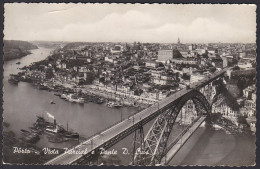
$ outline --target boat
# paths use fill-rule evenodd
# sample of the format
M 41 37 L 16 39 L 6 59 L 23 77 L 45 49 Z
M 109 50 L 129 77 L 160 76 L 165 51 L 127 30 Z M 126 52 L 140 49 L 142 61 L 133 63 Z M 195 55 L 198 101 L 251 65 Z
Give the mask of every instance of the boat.
M 8 81 L 10 83 L 17 85 L 19 81 L 20 80 L 18 80 L 14 78 L 9 78 Z
M 122 104 L 118 103 L 114 103 L 114 107 L 118 108 L 122 107 Z
M 29 129 L 30 129 L 32 133 L 36 133 L 37 134 L 42 135 L 42 130 L 40 130 L 34 127 L 29 127 Z
M 62 99 L 66 99 L 67 97 L 67 95 L 65 94 L 63 94 L 59 97 Z
M 64 142 L 64 139 L 61 137 L 51 136 L 49 136 L 47 137 L 49 142 L 54 143 L 59 143 Z
M 115 106 L 115 102 L 108 102 L 106 105 L 111 108 L 113 108 Z
M 35 124 L 34 122 L 34 127 L 31 127 L 31 130 L 36 133 L 38 132 L 47 134 L 48 141 L 53 143 L 57 143 L 73 139 L 79 139 L 79 135 L 80 134 L 69 131 L 68 130 L 68 121 L 67 124 L 67 129 L 66 129 L 62 126 L 56 123 L 56 120 L 53 115 L 49 114 L 46 114 L 55 121 L 51 122 L 50 122 L 43 117 L 41 116 L 37 116 L 37 120 Z M 24 130 L 23 131 L 24 133 L 28 133 L 28 131 Z
M 23 129 L 19 130 L 22 132 L 22 135 L 27 135 L 32 134 L 28 131 Z
M 15 63 L 18 64 L 18 65 L 22 63 L 20 62 Z
M 108 102 L 106 105 L 111 108 L 114 108 L 112 107 L 118 108 L 122 107 L 122 104 L 114 102 Z
M 33 144 L 39 141 L 40 138 L 38 134 L 36 133 L 32 133 L 26 130 L 22 129 L 20 131 L 22 132 L 22 136 L 23 136 L 21 139 L 26 142 L 30 143 L 34 143 Z
M 79 134 L 77 133 L 68 133 L 64 135 L 64 139 L 79 139 Z
M 81 98 L 76 98 L 78 99 L 74 99 L 74 102 L 82 104 L 85 102 L 85 99 Z
M 48 125 L 47 125 L 45 130 L 46 132 L 54 134 L 64 131 L 64 129 L 58 125 L 57 126 L 56 121 L 54 118 L 54 123 L 52 123 Z
M 59 93 L 54 93 L 55 96 L 61 96 L 61 94 Z
M 225 130 L 225 133 L 229 135 L 233 134 L 229 131 Z
M 82 105 L 85 101 L 85 99 L 80 97 L 75 96 L 77 95 L 70 94 L 67 96 L 67 100 L 73 103 L 82 103 Z
M 41 84 L 38 88 L 41 90 L 47 90 L 48 88 L 48 87 Z
M 54 104 L 56 103 L 52 100 L 51 99 L 50 104 Z
M 10 79 L 9 77 L 8 82 L 14 84 L 18 84 L 19 80 L 19 76 L 18 75 L 10 74 Z
M 100 98 L 98 98 L 96 103 L 99 104 L 100 104 L 104 103 L 104 99 Z
M 40 140 L 40 138 L 38 134 L 31 134 L 31 135 L 24 137 L 23 140 L 29 143 L 35 144 L 36 143 Z

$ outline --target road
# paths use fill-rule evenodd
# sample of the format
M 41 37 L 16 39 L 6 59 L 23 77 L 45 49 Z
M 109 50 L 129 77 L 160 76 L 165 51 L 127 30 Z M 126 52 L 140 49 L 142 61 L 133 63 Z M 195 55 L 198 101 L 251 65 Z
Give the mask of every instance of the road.
M 127 119 L 98 134 L 97 134 L 89 139 L 70 149 L 70 150 L 83 151 L 85 152 L 83 153 L 70 153 L 70 151 L 68 151 L 62 154 L 47 162 L 46 165 L 55 164 L 62 164 L 60 165 L 70 164 L 76 161 L 85 155 L 90 153 L 94 150 L 100 148 L 103 144 L 107 142 L 116 136 L 121 134 L 125 131 L 130 129 L 133 126 L 147 118 L 158 112 L 158 111 L 179 98 L 193 90 L 193 89 L 189 88 L 185 88 L 181 90 L 172 95 L 142 111 L 136 114 L 131 116 Z M 202 86 L 206 84 L 216 78 L 222 75 L 228 69 L 222 69 L 224 70 L 218 72 L 196 84 L 196 86 L 192 86 L 192 88 L 196 88 L 198 86 Z

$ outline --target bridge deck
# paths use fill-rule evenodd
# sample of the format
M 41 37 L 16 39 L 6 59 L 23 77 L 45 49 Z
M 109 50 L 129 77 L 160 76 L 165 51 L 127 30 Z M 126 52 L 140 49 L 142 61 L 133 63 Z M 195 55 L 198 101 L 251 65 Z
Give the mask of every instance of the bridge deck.
M 155 117 L 153 116 L 158 115 L 163 108 L 172 103 L 179 98 L 193 90 L 194 89 L 186 89 L 186 88 L 181 90 L 159 102 L 140 112 L 121 122 L 102 132 L 96 135 L 69 150 L 82 151 L 86 150 L 85 151 L 82 155 L 82 153 L 69 153 L 72 151 L 68 151 L 58 156 L 51 160 L 46 163 L 47 165 L 52 164 L 70 164 L 78 160 L 87 154 L 90 154 L 93 150 L 98 149 L 104 144 L 115 137 L 125 132 L 126 131 L 130 131 L 130 129 L 141 124 L 141 123 L 146 124 L 147 120 Z M 215 79 L 225 73 L 226 69 L 222 69 L 224 70 L 218 72 L 207 79 L 202 81 L 199 83 L 197 83 L 195 87 L 201 86 Z

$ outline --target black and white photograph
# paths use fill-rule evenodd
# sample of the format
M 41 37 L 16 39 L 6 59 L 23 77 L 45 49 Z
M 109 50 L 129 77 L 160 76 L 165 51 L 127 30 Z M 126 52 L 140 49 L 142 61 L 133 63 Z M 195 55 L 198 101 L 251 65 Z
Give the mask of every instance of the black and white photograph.
M 3 58 L 3 82 L 2 164 L 62 165 L 133 166 L 255 166 L 256 157 L 256 47 L 256 4 L 173 4 L 75 3 L 4 3 Z

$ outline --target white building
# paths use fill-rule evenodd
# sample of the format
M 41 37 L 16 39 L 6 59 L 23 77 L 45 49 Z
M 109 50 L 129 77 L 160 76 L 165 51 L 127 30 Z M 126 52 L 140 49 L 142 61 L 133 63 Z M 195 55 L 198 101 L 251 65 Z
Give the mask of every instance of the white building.
M 190 75 L 190 82 L 191 84 L 197 82 L 198 82 L 205 78 L 205 75 L 203 75 L 198 73 L 194 74 L 196 73 Z
M 246 69 L 254 67 L 253 66 L 251 62 L 244 60 L 240 60 L 238 64 L 238 67 L 242 69 Z
M 146 61 L 145 64 L 146 67 L 157 68 L 159 65 L 159 63 L 154 61 Z

